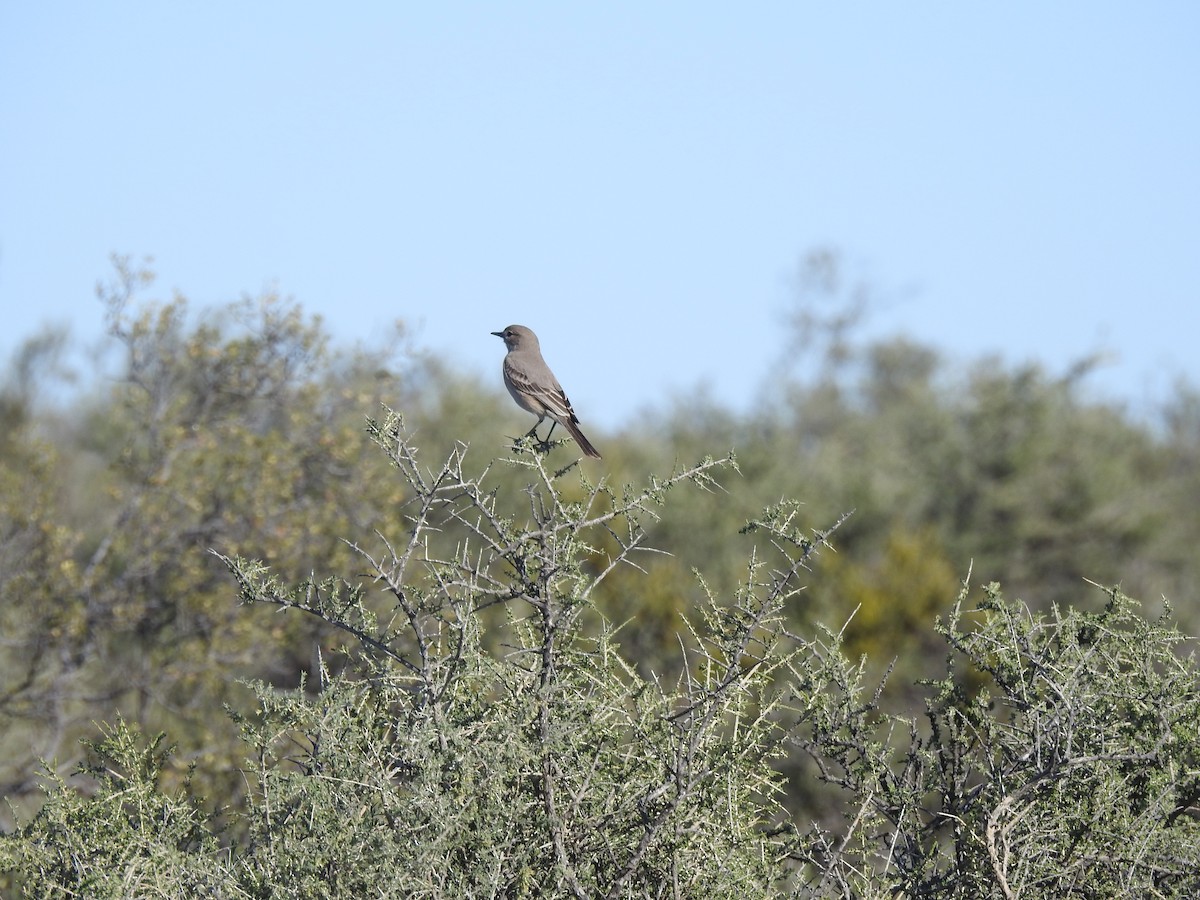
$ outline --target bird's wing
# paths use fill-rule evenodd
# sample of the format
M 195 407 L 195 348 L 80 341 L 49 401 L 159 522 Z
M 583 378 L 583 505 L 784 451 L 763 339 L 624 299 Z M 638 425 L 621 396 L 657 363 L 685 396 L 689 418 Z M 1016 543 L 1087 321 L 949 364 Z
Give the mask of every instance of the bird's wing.
M 518 362 L 511 362 L 505 366 L 505 372 L 514 389 L 543 405 L 547 414 L 564 422 L 578 422 L 577 418 L 565 393 L 553 374 L 543 365 L 544 373 L 539 377 L 531 377 L 527 369 Z

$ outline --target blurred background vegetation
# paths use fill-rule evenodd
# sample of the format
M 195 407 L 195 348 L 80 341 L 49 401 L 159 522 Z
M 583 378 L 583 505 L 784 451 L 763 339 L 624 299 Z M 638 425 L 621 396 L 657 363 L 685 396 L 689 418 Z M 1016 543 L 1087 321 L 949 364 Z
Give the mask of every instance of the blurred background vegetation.
M 101 289 L 95 315 L 108 317 L 106 348 L 81 364 L 64 332 L 48 332 L 28 340 L 9 363 L 0 388 L 0 788 L 23 819 L 37 802 L 39 758 L 68 766 L 82 754 L 78 740 L 120 715 L 178 743 L 180 764 L 196 763 L 201 793 L 235 806 L 243 789 L 241 747 L 223 706 L 246 702 L 242 677 L 294 688 L 321 658 L 336 667 L 339 637 L 298 616 L 240 607 L 229 573 L 209 551 L 263 558 L 286 582 L 328 573 L 356 578 L 358 562 L 345 541 L 402 536 L 400 481 L 368 441 L 363 422 L 384 404 L 402 411 L 427 459 L 438 460 L 462 441 L 481 467 L 528 426 L 496 377 L 483 382 L 450 370 L 422 352 L 400 326 L 373 345 L 333 346 L 325 327 L 294 302 L 269 294 L 214 309 L 192 310 L 184 298 L 152 299 L 153 275 L 117 258 L 115 278 Z M 668 673 L 677 665 L 679 616 L 700 603 L 699 569 L 715 592 L 732 595 L 751 542 L 737 531 L 768 503 L 799 497 L 815 531 L 854 511 L 816 564 L 794 628 L 843 627 L 847 648 L 880 676 L 891 666 L 883 705 L 919 713 L 915 684 L 941 665 L 945 649 L 931 623 L 948 612 L 968 571 L 974 584 L 996 581 L 1037 609 L 1079 603 L 1085 579 L 1120 586 L 1156 616 L 1168 601 L 1183 632 L 1200 632 L 1197 581 L 1200 571 L 1200 392 L 1183 382 L 1163 409 L 1136 411 L 1088 393 L 1087 375 L 1101 361 L 1087 358 L 1063 374 L 991 360 L 955 361 L 909 337 L 867 338 L 871 287 L 848 282 L 835 252 L 811 254 L 776 347 L 762 349 L 779 360 L 768 385 L 741 409 L 723 408 L 701 393 L 643 407 L 615 434 L 587 427 L 605 457 L 588 471 L 620 485 L 710 454 L 737 453 L 739 490 L 676 496 L 650 534 L 659 554 L 604 581 L 597 605 L 618 624 L 621 649 L 641 670 Z M 796 810 L 820 816 L 819 797 L 797 789 Z M 498 466 L 489 477 L 502 488 L 514 473 Z M 575 449 L 554 450 L 566 464 Z

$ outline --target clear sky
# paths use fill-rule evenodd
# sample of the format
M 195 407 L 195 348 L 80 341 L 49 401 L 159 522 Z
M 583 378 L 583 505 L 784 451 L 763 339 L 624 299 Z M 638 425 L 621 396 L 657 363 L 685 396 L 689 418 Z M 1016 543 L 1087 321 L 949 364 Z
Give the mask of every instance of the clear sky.
M 397 317 L 418 327 L 418 341 L 498 381 L 503 345 L 488 333 L 515 322 L 531 326 L 584 421 L 614 428 L 648 405 L 701 384 L 733 406 L 755 395 L 785 346 L 781 323 L 799 258 L 816 245 L 836 245 L 882 292 L 896 296 L 872 321 L 878 333 L 902 331 L 963 361 L 997 350 L 1013 361 L 1040 359 L 1055 372 L 1095 349 L 1116 357 L 1091 383 L 1134 404 L 1163 395 L 1179 374 L 1200 381 L 1200 3 L 627 3 L 160 3 L 0 3 L 0 358 L 46 322 L 70 322 L 81 341 L 102 332 L 94 285 L 109 275 L 110 252 L 153 256 L 160 277 L 152 298 L 179 291 L 202 306 L 275 287 L 323 317 L 339 340 L 370 340 Z

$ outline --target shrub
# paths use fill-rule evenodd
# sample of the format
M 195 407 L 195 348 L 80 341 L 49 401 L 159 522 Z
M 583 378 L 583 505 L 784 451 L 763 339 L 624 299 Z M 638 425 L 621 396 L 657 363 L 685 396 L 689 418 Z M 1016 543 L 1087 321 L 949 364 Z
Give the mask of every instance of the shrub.
M 803 526 L 798 503 L 774 504 L 742 530 L 757 542 L 734 597 L 715 596 L 680 633 L 677 678 L 642 674 L 621 655 L 621 641 L 639 622 L 609 623 L 596 611 L 593 594 L 614 572 L 645 559 L 648 528 L 671 492 L 687 484 L 710 491 L 735 460 L 706 460 L 638 488 L 594 484 L 574 465 L 551 469 L 548 455 L 521 441 L 503 464 L 523 474 L 527 489 L 517 498 L 496 487 L 488 467 L 472 475 L 461 445 L 436 469 L 424 468 L 398 416 L 390 414 L 368 430 L 400 475 L 406 539 L 353 545 L 366 571 L 359 581 L 314 577 L 288 587 L 256 561 L 222 556 L 246 603 L 304 615 L 349 637 L 349 657 L 319 668 L 319 682 L 288 691 L 254 681 L 255 709 L 230 711 L 247 749 L 245 806 L 213 809 L 189 787 L 162 784 L 165 743 L 119 723 L 90 748 L 90 764 L 71 780 L 50 775 L 42 813 L 0 843 L 0 867 L 27 896 L 400 897 L 839 897 L 1196 896 L 1199 883 L 1200 714 L 1195 666 L 1166 622 L 1146 622 L 1117 590 L 1102 612 L 1034 616 L 989 586 L 978 609 L 967 611 L 968 589 L 938 631 L 948 646 L 946 675 L 925 687 L 929 703 L 923 720 L 886 715 L 835 631 L 789 633 L 789 606 L 803 601 L 801 576 L 832 532 Z M 828 787 L 830 806 L 818 824 L 794 818 L 783 805 L 788 753 Z

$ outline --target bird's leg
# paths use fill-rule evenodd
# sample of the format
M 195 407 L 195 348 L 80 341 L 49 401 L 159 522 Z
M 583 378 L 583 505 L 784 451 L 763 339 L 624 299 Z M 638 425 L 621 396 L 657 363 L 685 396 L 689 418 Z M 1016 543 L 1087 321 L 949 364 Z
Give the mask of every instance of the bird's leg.
M 534 442 L 534 447 L 543 453 L 548 451 L 550 447 L 547 440 L 541 440 L 537 434 L 537 429 L 547 416 L 541 415 L 530 430 L 525 434 L 525 438 L 532 438 Z M 553 429 L 554 421 L 552 423 L 551 432 Z
M 552 447 L 550 440 L 554 427 L 558 424 L 557 420 L 552 419 L 551 427 L 544 439 L 539 438 L 537 434 L 537 429 L 547 417 L 544 413 L 524 436 L 526 438 L 532 438 L 534 441 L 534 447 L 544 453 L 549 451 Z
M 544 452 L 549 452 L 554 446 L 551 442 L 551 437 L 555 427 L 558 423 L 556 419 L 552 419 L 551 427 L 544 438 L 537 444 L 538 448 Z
M 540 416 L 530 430 L 526 433 L 525 437 L 530 437 L 537 438 L 536 430 L 541 424 L 545 417 L 544 415 Z

